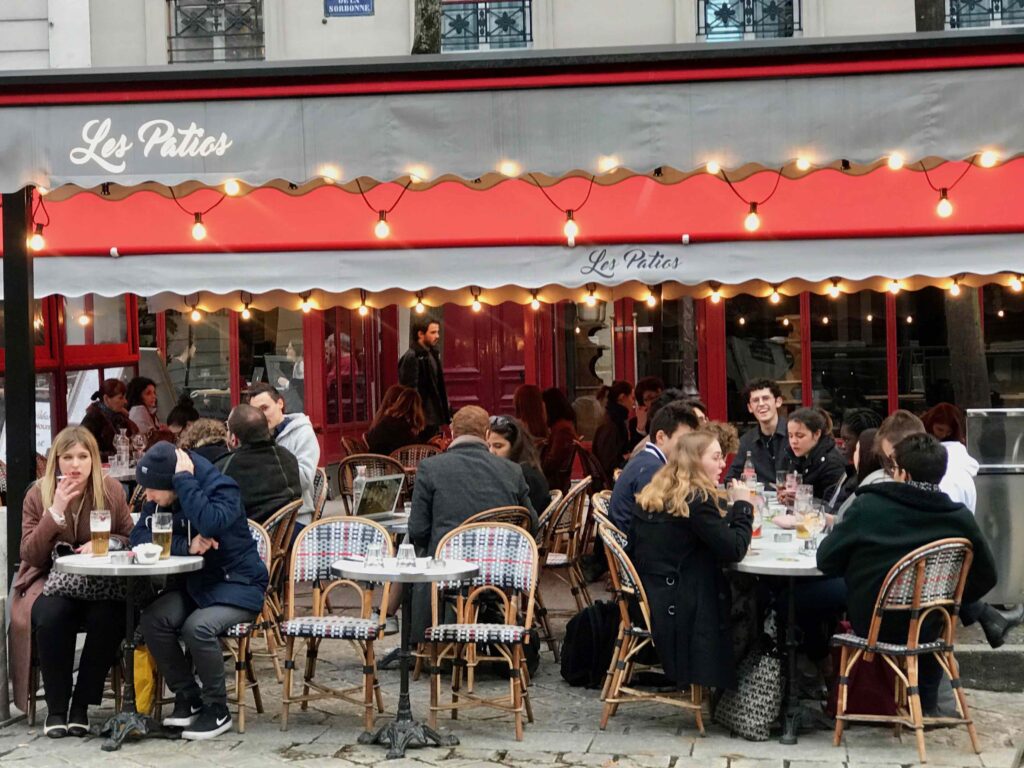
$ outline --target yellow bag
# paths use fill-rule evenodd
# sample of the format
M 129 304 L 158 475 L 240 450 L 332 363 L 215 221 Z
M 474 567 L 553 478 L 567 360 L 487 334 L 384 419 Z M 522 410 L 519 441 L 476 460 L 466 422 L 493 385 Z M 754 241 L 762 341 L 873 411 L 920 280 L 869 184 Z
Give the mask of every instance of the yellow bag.
M 141 713 L 147 714 L 151 712 L 157 694 L 155 690 L 157 669 L 155 659 L 145 645 L 135 648 L 134 655 L 134 681 L 136 704 L 137 710 Z

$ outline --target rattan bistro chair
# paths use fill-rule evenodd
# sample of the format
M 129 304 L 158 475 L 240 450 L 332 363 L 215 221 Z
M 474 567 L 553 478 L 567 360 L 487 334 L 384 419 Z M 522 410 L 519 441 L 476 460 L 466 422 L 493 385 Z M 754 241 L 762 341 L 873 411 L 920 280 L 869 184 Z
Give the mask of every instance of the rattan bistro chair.
M 321 519 L 328 496 L 328 491 L 329 487 L 327 475 L 325 469 L 321 467 L 317 467 L 314 474 L 313 493 L 313 509 L 311 518 L 311 522 L 315 522 Z
M 286 659 L 282 701 L 281 730 L 287 730 L 290 707 L 298 702 L 305 711 L 310 701 L 336 699 L 360 705 L 364 710 L 363 725 L 365 730 L 371 730 L 374 722 L 374 699 L 379 712 L 383 712 L 383 701 L 377 679 L 373 642 L 384 633 L 382 624 L 390 585 L 384 584 L 378 606 L 380 621 L 373 620 L 373 586 L 332 576 L 331 565 L 341 558 L 364 558 L 370 544 L 379 544 L 386 556 L 392 556 L 393 551 L 387 530 L 374 521 L 351 517 L 331 517 L 305 527 L 297 536 L 290 560 L 286 594 L 287 618 L 281 625 L 281 632 L 286 640 Z M 363 679 L 361 684 L 340 688 L 329 686 L 315 680 L 319 647 L 324 639 L 349 641 L 356 647 L 362 661 Z M 328 613 L 326 607 L 328 597 L 338 587 L 352 589 L 359 598 L 359 616 L 346 616 Z M 302 695 L 293 695 L 293 680 L 298 640 L 306 640 L 306 662 L 302 682 Z M 312 609 L 310 615 L 296 616 L 296 586 L 301 583 L 312 584 Z
M 975 753 L 981 752 L 954 654 L 956 620 L 973 555 L 971 542 L 964 538 L 946 538 L 923 546 L 907 554 L 891 568 L 880 588 L 867 638 L 851 633 L 832 636 L 832 644 L 840 647 L 839 684 L 834 744 L 840 746 L 845 724 L 849 722 L 885 722 L 914 729 L 920 760 L 926 762 L 924 727 L 932 724 L 965 725 Z M 895 672 L 897 712 L 894 716 L 848 714 L 846 710 L 850 673 L 860 660 L 871 661 L 876 654 Z M 919 694 L 919 657 L 932 654 L 951 681 L 960 716 L 955 718 L 924 717 Z M 910 621 L 905 643 L 887 643 L 878 639 L 883 620 L 886 614 L 909 613 Z M 942 631 L 936 640 L 921 642 L 920 631 L 925 619 L 933 613 L 942 621 Z
M 521 506 L 504 506 L 486 510 L 473 514 L 462 523 L 460 527 L 480 523 L 506 523 L 523 529 L 530 532 L 532 521 L 528 510 Z
M 523 736 L 523 713 L 530 723 L 534 720 L 527 687 L 528 673 L 522 646 L 529 641 L 534 609 L 534 595 L 539 573 L 539 557 L 536 543 L 526 530 L 504 523 L 481 523 L 457 528 L 440 540 L 435 556 L 448 560 L 466 560 L 479 566 L 479 575 L 462 583 L 439 583 L 432 596 L 432 625 L 425 634 L 431 650 L 430 726 L 436 727 L 437 711 L 450 710 L 454 720 L 460 708 L 486 706 L 514 713 L 516 739 L 521 741 Z M 509 697 L 489 698 L 460 690 L 463 665 L 467 645 L 488 643 L 503 657 L 509 672 Z M 451 704 L 440 704 L 440 658 L 449 647 L 454 649 Z M 482 598 L 499 600 L 505 623 L 477 623 L 478 601 Z M 439 624 L 442 592 L 457 591 L 455 624 Z
M 437 446 L 432 444 L 411 444 L 395 450 L 390 453 L 390 457 L 401 463 L 404 467 L 415 469 L 423 459 L 436 455 L 443 451 Z
M 543 602 L 542 595 L 539 584 L 536 592 L 535 623 L 540 639 L 546 642 L 556 662 L 559 661 L 558 643 L 553 634 L 550 623 L 547 609 Z M 540 513 L 534 535 L 542 562 L 545 555 L 545 545 L 548 529 L 555 512 L 559 509 L 563 496 L 562 492 L 556 489 L 549 492 L 551 501 L 548 506 Z
M 581 567 L 581 559 L 586 547 L 585 534 L 587 527 L 587 491 L 591 480 L 589 476 L 574 485 L 561 501 L 558 509 L 553 513 L 545 533 L 545 542 L 541 552 L 542 568 L 550 570 L 568 584 L 578 612 L 593 603 Z M 563 577 L 560 573 L 563 569 L 567 574 Z
M 692 684 L 689 691 L 659 692 L 634 688 L 629 684 L 637 665 L 637 656 L 647 646 L 653 646 L 651 611 L 645 591 L 633 564 L 621 545 L 618 534 L 602 524 L 597 531 L 602 540 L 608 560 L 613 589 L 620 614 L 620 631 L 601 697 L 605 702 L 599 727 L 604 730 L 620 704 L 652 701 L 676 706 L 693 712 L 698 730 L 704 736 L 702 705 L 703 688 L 699 685 Z M 635 607 L 631 613 L 631 604 Z
M 368 446 L 366 442 L 364 432 L 364 436 L 343 436 L 341 439 L 341 444 L 347 455 L 354 455 L 368 452 Z
M 339 486 L 345 510 L 345 515 L 352 515 L 354 511 L 352 503 L 353 483 L 357 473 L 357 466 L 366 466 L 366 477 L 378 477 L 388 475 L 406 475 L 406 469 L 401 463 L 390 456 L 366 453 L 361 453 L 345 457 L 339 464 L 338 472 Z

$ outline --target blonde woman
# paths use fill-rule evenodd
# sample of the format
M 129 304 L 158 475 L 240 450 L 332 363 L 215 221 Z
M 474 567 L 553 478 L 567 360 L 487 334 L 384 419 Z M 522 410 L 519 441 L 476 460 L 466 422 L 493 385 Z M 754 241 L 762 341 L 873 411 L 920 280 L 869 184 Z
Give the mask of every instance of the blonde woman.
M 36 653 L 43 680 L 48 713 L 43 731 L 50 739 L 88 734 L 87 706 L 100 703 L 107 674 L 116 658 L 119 644 L 124 637 L 124 605 L 118 600 L 83 600 L 42 593 L 52 565 L 52 553 L 59 542 L 83 554 L 91 551 L 90 514 L 93 509 L 108 509 L 111 513 L 111 548 L 125 545 L 132 526 L 124 491 L 119 482 L 103 476 L 97 442 L 87 427 L 73 426 L 60 431 L 52 446 L 43 477 L 29 489 L 24 502 L 20 551 L 21 565 L 13 585 L 11 610 L 10 667 L 16 705 L 24 711 L 27 707 L 31 657 L 31 632 L 35 635 Z M 86 632 L 76 684 L 71 685 L 77 632 Z
M 671 459 L 638 495 L 628 548 L 650 601 L 653 636 L 666 676 L 681 690 L 692 684 L 722 688 L 732 687 L 735 683 L 730 622 L 730 589 L 722 570 L 724 565 L 744 558 L 752 536 L 752 509 L 749 489 L 736 483 L 725 494 L 716 487 L 726 465 L 722 449 L 714 433 L 699 431 L 681 436 Z

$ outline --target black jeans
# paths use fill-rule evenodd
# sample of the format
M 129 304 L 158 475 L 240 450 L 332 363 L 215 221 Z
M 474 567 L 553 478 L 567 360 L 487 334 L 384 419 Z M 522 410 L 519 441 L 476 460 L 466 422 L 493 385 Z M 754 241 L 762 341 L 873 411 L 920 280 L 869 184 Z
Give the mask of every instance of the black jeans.
M 234 606 L 221 605 L 199 608 L 186 592 L 174 590 L 161 595 L 144 610 L 140 624 L 147 646 L 167 684 L 177 697 L 183 697 L 193 700 L 201 697 L 205 707 L 215 704 L 225 705 L 227 700 L 224 661 L 219 637 L 234 624 L 253 621 L 257 613 Z M 194 675 L 178 640 L 184 642 L 191 655 L 195 670 L 202 684 L 201 692 Z
M 88 601 L 56 596 L 39 595 L 32 608 L 32 623 L 36 653 L 44 685 L 47 707 L 50 714 L 66 715 L 70 703 L 82 707 L 101 702 L 106 677 L 117 657 L 119 646 L 125 635 L 125 605 L 119 601 Z M 81 630 L 87 634 L 81 655 L 77 680 L 72 693 L 72 679 L 75 654 L 76 636 Z

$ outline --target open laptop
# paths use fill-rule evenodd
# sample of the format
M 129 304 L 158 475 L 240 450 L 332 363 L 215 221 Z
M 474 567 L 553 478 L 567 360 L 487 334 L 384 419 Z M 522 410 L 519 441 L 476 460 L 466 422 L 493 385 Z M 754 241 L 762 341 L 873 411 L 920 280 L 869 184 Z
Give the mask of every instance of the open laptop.
M 353 512 L 354 516 L 363 517 L 370 520 L 379 521 L 391 519 L 396 515 L 395 510 L 401 495 L 404 482 L 406 478 L 404 474 L 395 474 L 367 478 L 357 506 Z

